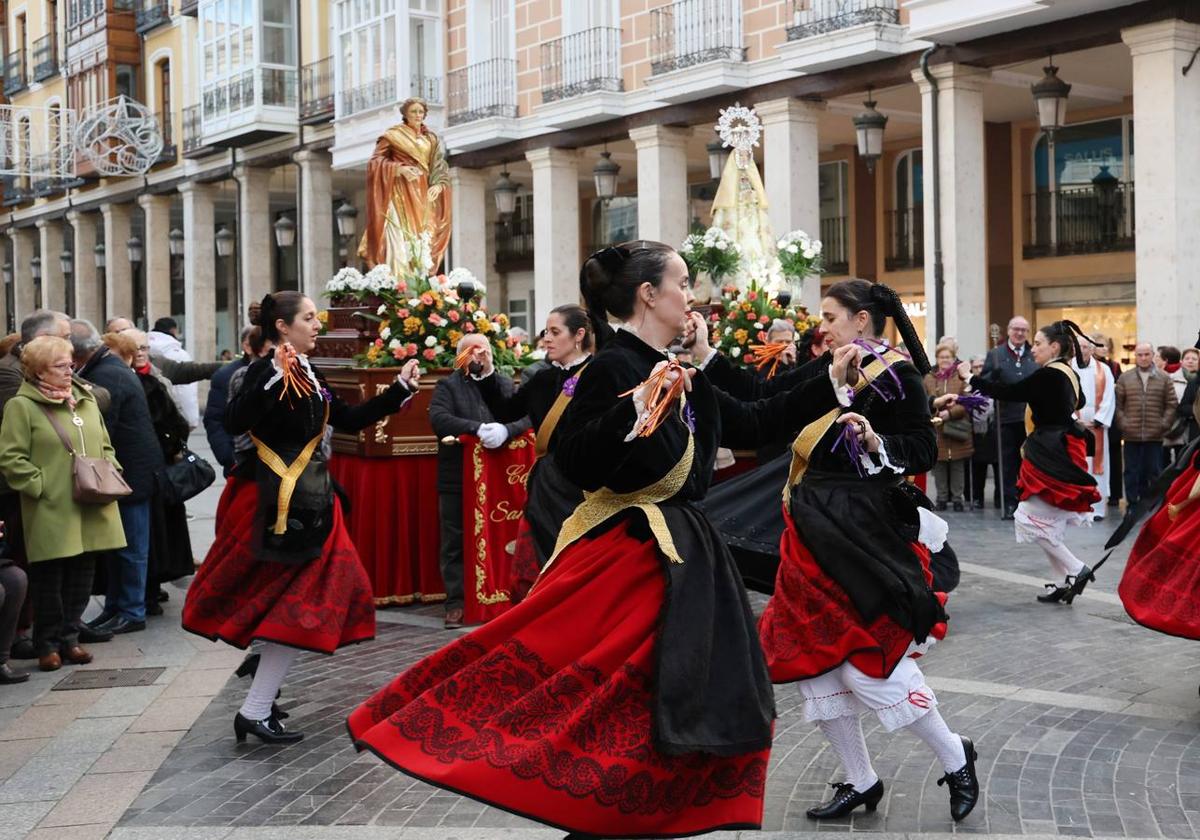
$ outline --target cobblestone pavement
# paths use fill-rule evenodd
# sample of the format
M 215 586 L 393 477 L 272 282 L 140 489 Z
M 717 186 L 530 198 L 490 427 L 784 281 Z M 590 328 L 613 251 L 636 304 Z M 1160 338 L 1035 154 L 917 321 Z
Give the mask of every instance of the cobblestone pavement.
M 904 732 L 889 734 L 866 719 L 868 743 L 888 792 L 878 812 L 818 826 L 805 818 L 803 810 L 826 795 L 828 783 L 838 777 L 837 762 L 812 725 L 803 721 L 795 688 L 778 688 L 779 716 L 767 790 L 764 829 L 772 832 L 865 831 L 893 834 L 955 833 L 1194 838 L 1200 830 L 1200 662 L 1197 644 L 1149 632 L 1128 620 L 1114 595 L 1124 556 L 1116 554 L 1094 585 L 1071 607 L 1041 605 L 1033 601 L 1048 567 L 1038 551 L 1013 542 L 1011 526 L 990 512 L 951 514 L 952 540 L 963 563 L 962 583 L 951 599 L 951 635 L 922 661 L 950 726 L 976 740 L 985 798 L 970 820 L 955 827 L 949 819 L 946 792 L 934 784 L 942 771 L 924 745 Z M 553 837 L 524 820 L 413 780 L 352 749 L 342 725 L 346 711 L 393 675 L 447 641 L 434 609 L 383 612 L 378 640 L 327 657 L 305 655 L 287 681 L 282 704 L 306 739 L 285 749 L 233 742 L 232 719 L 247 686 L 232 677 L 167 757 L 121 818 L 113 840 L 257 838 L 429 838 Z M 1095 559 L 1115 520 L 1071 533 L 1070 543 L 1082 557 Z

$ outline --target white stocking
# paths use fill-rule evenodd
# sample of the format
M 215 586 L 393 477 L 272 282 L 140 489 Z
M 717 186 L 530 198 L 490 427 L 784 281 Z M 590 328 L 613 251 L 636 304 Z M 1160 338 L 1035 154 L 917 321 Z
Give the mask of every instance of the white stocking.
M 854 715 L 816 721 L 819 727 L 841 761 L 846 774 L 846 780 L 860 793 L 867 791 L 879 780 L 873 768 L 867 749 L 859 715 Z
M 270 717 L 272 705 L 283 682 L 291 666 L 301 651 L 294 648 L 269 642 L 262 645 L 260 660 L 250 689 L 240 711 L 243 717 L 251 721 L 262 721 Z
M 1053 570 L 1060 577 L 1073 576 L 1078 574 L 1085 564 L 1070 551 L 1064 543 L 1054 543 L 1044 538 L 1037 538 L 1036 542 L 1046 554 Z
M 951 731 L 935 707 L 906 727 L 925 742 L 934 751 L 947 773 L 952 773 L 962 768 L 966 763 L 965 751 L 960 737 Z

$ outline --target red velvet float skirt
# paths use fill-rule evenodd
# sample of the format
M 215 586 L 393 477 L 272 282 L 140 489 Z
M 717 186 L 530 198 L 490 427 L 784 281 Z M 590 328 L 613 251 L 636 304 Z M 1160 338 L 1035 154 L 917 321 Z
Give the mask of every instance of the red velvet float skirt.
M 356 709 L 347 720 L 357 748 L 370 750 L 400 770 L 424 781 L 561 829 L 597 836 L 644 837 L 686 836 L 719 829 L 760 828 L 769 749 L 729 758 L 696 753 L 677 756 L 661 754 L 652 741 L 652 694 L 655 638 L 666 589 L 655 542 L 637 540 L 623 523 L 595 538 L 580 540 L 558 557 L 525 601 L 412 667 Z
M 1169 506 L 1186 500 L 1198 476 L 1197 460 L 1192 463 L 1173 483 L 1161 508 L 1143 527 L 1131 551 L 1119 588 L 1118 593 L 1130 617 L 1144 626 L 1167 634 L 1200 640 L 1200 502 L 1193 502 L 1180 509 L 1175 519 L 1171 519 Z
M 823 571 L 797 533 L 791 517 L 784 513 L 785 527 L 780 549 L 780 562 L 774 594 L 759 620 L 759 634 L 773 683 L 784 683 L 813 678 L 849 662 L 867 676 L 882 679 L 888 677 L 905 656 L 920 656 L 932 640 L 945 638 L 946 623 L 936 623 L 924 645 L 915 645 L 913 635 L 885 614 L 867 624 L 842 588 Z M 929 549 L 919 543 L 913 543 L 914 562 L 919 562 L 927 581 L 932 584 Z M 944 607 L 947 599 L 946 593 L 935 593 Z
M 1053 476 L 1035 463 L 1036 458 L 1024 457 L 1021 463 L 1017 483 L 1020 500 L 1026 500 L 1034 496 L 1039 497 L 1051 505 L 1061 510 L 1091 514 L 1093 505 L 1102 498 L 1094 480 L 1087 484 L 1079 484 Z M 1087 476 L 1086 443 L 1084 439 L 1070 434 L 1061 435 L 1069 461 Z
M 258 502 L 258 487 L 252 480 L 228 484 L 216 539 L 189 588 L 181 620 L 185 630 L 244 649 L 254 640 L 270 641 L 305 650 L 330 654 L 342 646 L 374 638 L 375 616 L 370 582 L 344 525 L 339 502 L 335 497 L 334 524 L 321 556 L 307 564 L 295 566 L 257 560 L 249 545 Z

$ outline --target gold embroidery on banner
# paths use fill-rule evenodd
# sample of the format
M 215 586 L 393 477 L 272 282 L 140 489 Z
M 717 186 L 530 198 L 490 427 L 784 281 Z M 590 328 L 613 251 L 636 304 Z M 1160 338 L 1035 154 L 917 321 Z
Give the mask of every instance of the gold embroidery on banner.
M 510 598 L 509 591 L 502 589 L 498 589 L 491 593 L 487 592 L 487 566 L 488 546 L 485 536 L 487 489 L 486 482 L 481 481 L 483 470 L 483 445 L 477 438 L 472 445 L 472 464 L 474 480 L 476 484 L 476 495 L 474 509 L 474 541 L 476 550 L 475 573 L 475 590 L 477 602 L 481 605 L 488 606 L 508 602 Z M 526 444 L 523 435 L 519 446 L 515 440 L 510 443 L 510 448 L 516 449 Z
M 375 443 L 384 444 L 388 443 L 388 436 L 386 432 L 386 427 L 391 419 L 391 415 L 386 415 L 375 424 Z M 375 387 L 375 395 L 378 396 L 387 391 L 390 387 L 390 383 L 382 385 L 378 384 Z

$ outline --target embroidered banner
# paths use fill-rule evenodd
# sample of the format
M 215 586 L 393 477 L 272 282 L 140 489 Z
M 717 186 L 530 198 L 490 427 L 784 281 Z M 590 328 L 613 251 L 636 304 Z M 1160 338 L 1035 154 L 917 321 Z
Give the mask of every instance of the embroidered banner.
M 497 449 L 487 450 L 476 436 L 459 436 L 464 449 L 464 523 L 464 619 L 467 624 L 483 623 L 501 614 L 511 606 L 509 589 L 512 571 L 512 552 L 527 494 L 526 483 L 536 458 L 534 435 L 528 431 Z

